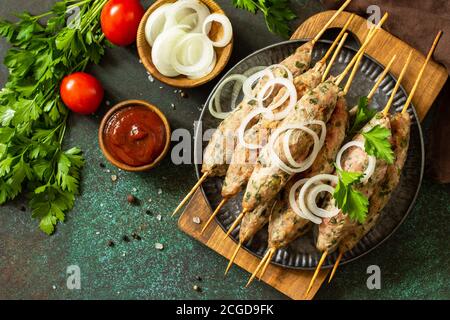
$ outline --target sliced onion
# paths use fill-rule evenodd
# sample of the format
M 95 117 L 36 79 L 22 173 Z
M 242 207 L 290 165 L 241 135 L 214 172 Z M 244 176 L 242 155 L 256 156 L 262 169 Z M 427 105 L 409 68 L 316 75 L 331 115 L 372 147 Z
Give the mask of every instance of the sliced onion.
M 364 143 L 360 141 L 350 141 L 343 146 L 338 153 L 336 157 L 336 165 L 338 169 L 342 170 L 341 163 L 341 159 L 343 154 L 348 148 L 353 147 L 357 147 L 363 150 L 365 150 Z M 366 183 L 370 178 L 374 172 L 375 170 L 376 163 L 376 159 L 374 156 L 368 155 L 368 165 L 366 169 L 363 173 L 363 178 L 361 179 L 361 183 Z
M 324 218 L 330 218 L 337 215 L 340 210 L 336 207 L 329 211 L 318 207 L 316 202 L 318 194 L 322 192 L 327 192 L 333 195 L 335 188 L 327 184 L 319 184 L 321 185 L 314 186 L 309 192 L 306 199 L 308 208 L 313 214 L 319 217 Z
M 265 114 L 265 117 L 271 120 L 280 120 L 284 118 L 292 111 L 295 106 L 297 102 L 297 92 L 295 87 L 293 83 L 287 79 L 283 78 L 277 78 L 268 80 L 266 83 L 261 89 L 258 94 L 256 98 L 259 108 L 264 108 L 263 102 L 267 91 L 272 88 L 276 85 L 280 85 L 286 88 L 286 92 L 281 99 L 276 102 L 269 105 L 267 109 L 271 111 Z M 289 104 L 285 107 L 283 111 L 278 112 L 274 114 L 272 111 L 276 109 L 282 105 L 289 98 Z
M 269 153 L 272 160 L 280 169 L 290 174 L 306 171 L 313 163 L 323 145 L 326 134 L 326 126 L 323 121 L 313 120 L 300 124 L 288 124 L 276 129 L 271 135 L 269 139 L 268 146 Z M 312 137 L 314 145 L 311 154 L 301 163 L 296 162 L 293 158 L 289 148 L 289 139 L 293 129 L 296 129 L 304 131 Z M 274 144 L 279 135 L 283 132 L 289 130 L 290 130 L 285 136 L 283 142 L 283 150 L 289 163 L 293 167 L 290 167 L 283 162 L 276 153 L 274 148 Z M 321 125 L 322 127 L 321 135 L 320 139 L 314 131 L 307 127 L 307 125 Z
M 190 28 L 189 31 L 194 33 L 198 33 L 202 32 L 203 23 L 210 14 L 209 8 L 199 1 L 195 0 L 181 0 L 173 3 L 171 8 L 166 13 L 166 28 L 170 28 L 180 23 L 180 21 L 184 19 L 194 11 L 197 15 L 197 22 L 195 26 Z
M 321 224 L 322 220 L 313 214 L 309 209 L 306 204 L 306 194 L 311 186 L 316 183 L 324 181 L 328 181 L 334 184 L 338 184 L 338 179 L 335 175 L 325 174 L 320 174 L 311 178 L 305 183 L 300 191 L 298 199 L 300 207 L 301 212 L 305 215 L 309 216 L 309 218 L 314 217 L 314 219 L 308 219 L 317 224 Z M 337 214 L 340 211 L 333 210 L 333 213 Z M 331 212 L 324 214 L 331 216 Z
M 242 75 L 238 74 L 233 74 L 228 77 L 220 83 L 210 100 L 209 103 L 208 107 L 211 114 L 216 118 L 221 119 L 225 119 L 228 115 L 231 112 L 222 112 L 222 107 L 221 109 L 220 101 L 221 93 L 226 84 L 232 81 L 235 81 L 242 84 L 246 79 L 246 77 Z M 234 110 L 235 106 L 232 100 L 232 103 L 231 110 Z M 213 101 L 214 103 L 215 110 L 214 111 L 213 105 Z
M 215 66 L 217 61 L 217 57 L 215 52 L 213 52 L 213 59 L 210 64 L 207 68 L 197 73 L 193 73 L 189 75 L 188 76 L 189 79 L 198 79 L 204 77 L 210 73 L 211 73 Z
M 245 132 L 246 129 L 251 120 L 255 117 L 260 114 L 264 114 L 266 111 L 265 109 L 257 108 L 251 112 L 243 119 L 239 128 L 238 127 L 237 135 L 239 143 L 246 148 L 251 149 L 259 149 L 263 147 L 263 145 L 251 144 L 246 143 L 244 138 Z
M 170 77 L 178 76 L 181 72 L 176 71 L 172 65 L 170 60 L 171 52 L 174 53 L 172 49 L 178 42 L 182 37 L 186 35 L 185 26 L 176 26 L 161 33 L 156 39 L 152 48 L 151 54 L 153 63 L 159 72 L 164 75 Z
M 293 76 L 291 72 L 285 65 L 279 64 L 275 64 L 268 67 L 269 71 L 271 69 L 275 69 L 277 68 L 282 69 L 286 72 L 287 76 L 287 79 L 292 82 L 293 82 Z
M 266 69 L 268 67 L 264 66 L 257 66 L 253 67 L 247 70 L 242 74 L 247 77 L 248 77 L 256 73 Z
M 298 203 L 295 198 L 295 193 L 297 192 L 298 188 L 306 184 L 310 179 L 306 178 L 298 181 L 294 184 L 290 190 L 289 195 L 289 200 L 290 206 L 294 212 L 302 218 L 309 220 L 317 224 L 319 224 L 323 221 L 321 219 L 315 216 L 308 211 L 310 210 L 304 211 L 299 208 L 299 207 Z
M 171 6 L 171 4 L 163 4 L 154 11 L 149 17 L 146 23 L 145 28 L 145 35 L 146 39 L 150 46 L 153 46 L 154 42 L 160 33 L 161 34 L 164 30 L 166 22 L 166 12 Z
M 191 31 L 197 24 L 198 26 L 198 14 L 195 12 L 193 12 L 188 14 L 179 20 L 179 24 L 188 25 L 190 28 Z
M 213 61 L 215 56 L 215 52 L 212 45 L 205 35 L 197 33 L 189 33 L 184 35 L 175 46 L 172 51 L 170 55 L 170 62 L 172 66 L 178 73 L 190 76 L 197 76 L 204 73 L 211 65 Z M 193 41 L 192 45 L 196 44 L 197 45 L 202 47 L 201 51 L 202 53 L 201 57 L 194 64 L 186 65 L 178 59 L 179 55 L 186 54 L 181 51 L 186 48 L 186 44 Z
M 272 72 L 266 68 L 266 69 L 260 71 L 255 73 L 249 77 L 247 79 L 244 83 L 242 88 L 244 94 L 247 99 L 251 99 L 256 98 L 256 94 L 253 89 L 255 83 L 256 83 L 262 79 L 263 77 L 267 76 L 269 80 L 274 79 L 274 76 Z
M 214 13 L 205 18 L 203 25 L 203 33 L 209 38 L 212 43 L 214 47 L 225 47 L 231 40 L 233 35 L 233 31 L 231 23 L 229 19 L 225 15 L 221 14 Z M 217 41 L 212 41 L 209 37 L 209 30 L 211 26 L 213 21 L 217 22 L 221 24 L 223 29 L 223 34 L 221 39 Z

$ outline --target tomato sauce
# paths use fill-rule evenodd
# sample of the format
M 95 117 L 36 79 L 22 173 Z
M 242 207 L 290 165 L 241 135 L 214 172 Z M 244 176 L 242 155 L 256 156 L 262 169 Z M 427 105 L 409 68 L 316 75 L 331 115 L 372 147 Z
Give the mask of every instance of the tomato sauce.
M 107 122 L 104 130 L 105 144 L 106 149 L 110 152 L 113 157 L 130 166 L 140 166 L 150 164 L 163 152 L 166 141 L 166 133 L 164 124 L 160 117 L 154 112 L 148 108 L 143 106 L 130 106 L 119 110 L 112 115 Z

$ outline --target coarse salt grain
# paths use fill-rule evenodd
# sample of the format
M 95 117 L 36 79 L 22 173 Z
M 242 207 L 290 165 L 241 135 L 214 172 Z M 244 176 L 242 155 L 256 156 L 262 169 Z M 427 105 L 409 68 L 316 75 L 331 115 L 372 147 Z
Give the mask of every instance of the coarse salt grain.
M 164 248 L 163 244 L 159 243 L 155 243 L 155 249 L 159 250 L 163 250 Z

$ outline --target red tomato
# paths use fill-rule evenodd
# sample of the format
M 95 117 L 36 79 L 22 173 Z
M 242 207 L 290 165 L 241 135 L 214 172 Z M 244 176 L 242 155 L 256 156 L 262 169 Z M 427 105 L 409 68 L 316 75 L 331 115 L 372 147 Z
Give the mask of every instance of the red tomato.
M 95 77 L 83 72 L 76 72 L 64 78 L 60 86 L 60 95 L 65 105 L 71 110 L 77 113 L 84 114 L 92 114 L 97 110 L 103 100 L 104 92 L 100 82 Z
M 102 30 L 108 40 L 112 43 L 119 46 L 126 46 L 132 44 L 136 39 L 137 32 L 140 21 L 145 12 L 144 9 L 138 0 L 109 0 L 103 8 L 101 14 L 101 24 Z

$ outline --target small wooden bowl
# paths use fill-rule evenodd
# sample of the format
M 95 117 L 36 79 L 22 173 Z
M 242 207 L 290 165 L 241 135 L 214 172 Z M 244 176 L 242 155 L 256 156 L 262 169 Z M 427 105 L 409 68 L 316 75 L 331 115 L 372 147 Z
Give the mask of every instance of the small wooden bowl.
M 146 171 L 154 167 L 164 158 L 167 153 L 169 149 L 171 137 L 171 131 L 170 126 L 166 117 L 158 108 L 151 104 L 147 102 L 140 100 L 128 100 L 120 103 L 111 108 L 105 115 L 102 120 L 100 126 L 98 135 L 99 143 L 101 149 L 103 153 L 107 160 L 115 166 L 125 171 L 138 172 Z M 165 145 L 163 150 L 161 153 L 152 163 L 141 166 L 131 166 L 122 162 L 114 157 L 107 149 L 104 140 L 104 133 L 105 127 L 108 121 L 114 113 L 121 109 L 130 106 L 143 106 L 148 108 L 157 114 L 163 122 L 165 127 L 166 139 Z
M 227 46 L 220 48 L 214 48 L 217 56 L 217 61 L 213 70 L 207 75 L 201 78 L 192 80 L 182 75 L 175 77 L 167 77 L 161 74 L 156 68 L 152 62 L 151 55 L 151 48 L 145 37 L 145 26 L 150 15 L 159 7 L 164 4 L 174 2 L 177 0 L 158 0 L 147 10 L 140 23 L 137 34 L 137 47 L 140 58 L 147 71 L 158 80 L 171 86 L 183 88 L 190 88 L 199 86 L 213 79 L 224 69 L 230 58 L 233 46 L 233 37 Z M 215 23 L 213 23 L 209 34 L 210 38 L 214 40 L 222 38 L 223 31 L 222 27 Z M 210 9 L 211 13 L 225 14 L 218 4 L 211 0 L 199 0 L 203 3 Z

